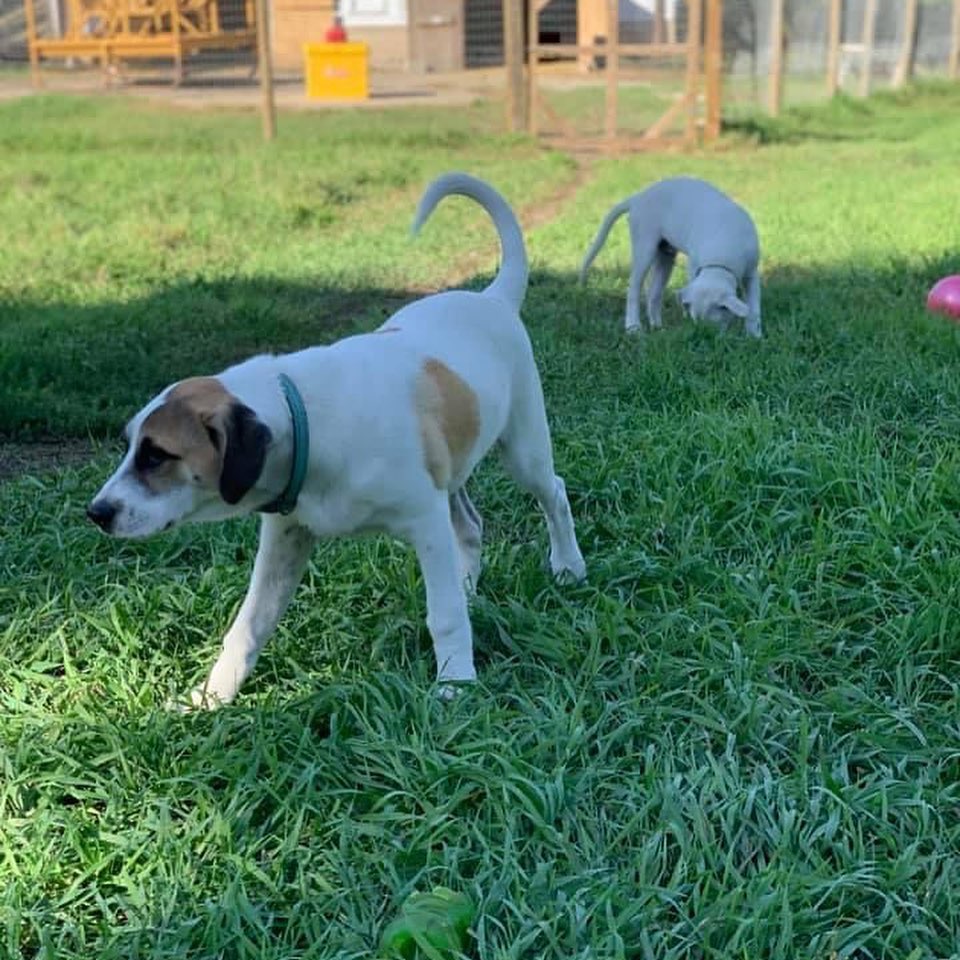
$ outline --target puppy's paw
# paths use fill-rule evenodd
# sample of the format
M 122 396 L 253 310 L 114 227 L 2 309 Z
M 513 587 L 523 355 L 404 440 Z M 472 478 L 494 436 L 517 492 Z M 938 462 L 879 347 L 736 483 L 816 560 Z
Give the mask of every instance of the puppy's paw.
M 586 579 L 587 569 L 583 556 L 579 556 L 563 559 L 551 558 L 550 566 L 556 581 L 562 585 L 581 583 Z
M 475 683 L 476 677 L 467 679 L 449 680 L 439 680 L 433 694 L 442 702 L 450 702 L 462 694 L 465 688 Z
M 168 711 L 185 714 L 202 710 L 215 710 L 225 703 L 211 691 L 203 686 L 197 686 L 184 698 L 172 698 L 166 702 L 165 707 Z

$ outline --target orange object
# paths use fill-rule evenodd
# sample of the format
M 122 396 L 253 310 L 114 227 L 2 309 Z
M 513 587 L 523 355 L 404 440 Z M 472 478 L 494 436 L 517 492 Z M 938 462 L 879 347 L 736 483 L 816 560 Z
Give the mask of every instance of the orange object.
M 308 43 L 304 45 L 306 64 L 306 92 L 308 97 L 322 99 L 365 99 L 369 97 L 368 74 L 368 45 L 364 43 L 333 42 L 329 43 Z

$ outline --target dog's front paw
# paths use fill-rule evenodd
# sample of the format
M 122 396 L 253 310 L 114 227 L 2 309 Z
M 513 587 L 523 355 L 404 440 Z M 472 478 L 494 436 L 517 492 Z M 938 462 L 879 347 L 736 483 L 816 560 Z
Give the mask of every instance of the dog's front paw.
M 214 710 L 223 705 L 224 701 L 206 687 L 201 685 L 193 689 L 186 697 L 172 698 L 166 702 L 165 707 L 168 711 L 185 714 L 202 710 Z
M 586 579 L 587 569 L 583 557 L 578 554 L 577 556 L 563 559 L 552 557 L 550 562 L 551 570 L 558 583 L 563 584 L 574 584 L 582 582 Z
M 450 702 L 461 694 L 464 689 L 476 682 L 476 677 L 468 679 L 450 680 L 439 680 L 434 692 L 436 697 L 443 702 Z

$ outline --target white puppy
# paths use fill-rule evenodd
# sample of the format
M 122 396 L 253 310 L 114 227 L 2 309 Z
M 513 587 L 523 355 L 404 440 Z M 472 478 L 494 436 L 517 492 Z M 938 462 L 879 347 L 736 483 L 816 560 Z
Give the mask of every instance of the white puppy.
M 482 523 L 464 487 L 474 468 L 495 442 L 500 445 L 506 467 L 517 483 L 536 497 L 546 515 L 552 573 L 578 580 L 586 575 L 562 478 L 556 476 L 541 386 L 530 341 L 518 313 L 527 286 L 528 264 L 520 227 L 505 200 L 487 184 L 464 174 L 448 174 L 431 183 L 421 200 L 413 227 L 416 232 L 444 196 L 457 193 L 474 199 L 488 211 L 499 232 L 504 260 L 499 274 L 483 292 L 443 292 L 405 306 L 376 331 L 284 356 L 260 355 L 213 376 L 188 379 L 167 388 L 140 411 L 125 428 L 130 450 L 88 507 L 89 517 L 110 535 L 141 538 L 189 521 L 218 520 L 259 511 L 263 514 L 260 541 L 248 592 L 207 681 L 191 694 L 195 707 L 232 701 L 292 597 L 317 538 L 381 530 L 413 544 L 426 587 L 427 623 L 433 642 L 439 680 L 446 683 L 476 679 L 465 588 L 479 576 Z
M 653 270 L 647 290 L 647 314 L 651 328 L 660 329 L 662 296 L 679 251 L 688 257 L 688 284 L 680 291 L 681 306 L 697 320 L 708 320 L 726 326 L 735 318 L 745 319 L 745 331 L 753 337 L 761 337 L 760 284 L 758 269 L 759 243 L 756 229 L 749 213 L 709 183 L 695 178 L 680 177 L 662 180 L 616 205 L 607 215 L 581 266 L 580 281 L 584 282 L 588 268 L 601 249 L 614 222 L 628 212 L 632 252 L 632 265 L 628 287 L 625 326 L 628 331 L 640 329 L 639 304 L 641 287 L 648 271 Z M 737 296 L 740 284 L 745 288 L 746 303 Z

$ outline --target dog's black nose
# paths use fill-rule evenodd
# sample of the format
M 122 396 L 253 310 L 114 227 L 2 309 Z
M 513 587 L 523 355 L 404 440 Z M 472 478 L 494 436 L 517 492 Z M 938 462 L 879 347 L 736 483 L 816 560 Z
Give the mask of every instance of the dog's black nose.
M 110 502 L 105 500 L 99 500 L 91 503 L 87 510 L 87 517 L 98 526 L 105 531 L 109 531 L 118 509 Z

